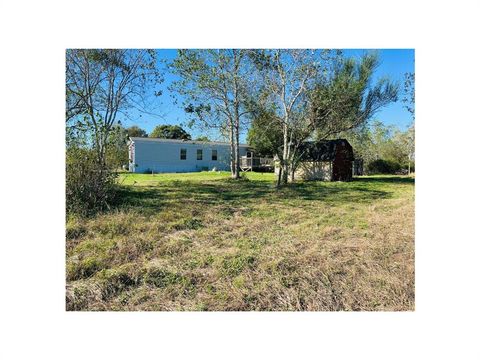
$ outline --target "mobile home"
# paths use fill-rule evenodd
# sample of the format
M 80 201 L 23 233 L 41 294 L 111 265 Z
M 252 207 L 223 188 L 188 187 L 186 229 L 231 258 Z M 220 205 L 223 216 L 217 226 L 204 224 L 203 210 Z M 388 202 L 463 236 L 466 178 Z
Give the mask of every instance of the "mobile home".
M 129 171 L 133 172 L 142 173 L 152 172 L 159 173 L 193 172 L 213 169 L 222 170 L 230 170 L 230 143 L 216 142 L 193 141 L 135 137 L 131 137 L 129 143 Z M 240 156 L 246 156 L 248 149 L 247 144 L 240 144 L 239 148 Z

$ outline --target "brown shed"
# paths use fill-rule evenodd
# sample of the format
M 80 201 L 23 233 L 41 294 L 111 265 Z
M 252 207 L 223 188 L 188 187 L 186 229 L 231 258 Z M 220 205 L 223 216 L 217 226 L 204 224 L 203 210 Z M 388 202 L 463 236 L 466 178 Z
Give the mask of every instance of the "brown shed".
M 333 181 L 351 181 L 352 177 L 354 156 L 352 147 L 346 139 L 337 139 L 335 140 L 328 140 L 312 142 L 305 142 L 299 147 L 298 151 L 300 158 L 299 163 L 294 175 L 295 179 Z M 276 167 L 276 172 L 279 170 Z

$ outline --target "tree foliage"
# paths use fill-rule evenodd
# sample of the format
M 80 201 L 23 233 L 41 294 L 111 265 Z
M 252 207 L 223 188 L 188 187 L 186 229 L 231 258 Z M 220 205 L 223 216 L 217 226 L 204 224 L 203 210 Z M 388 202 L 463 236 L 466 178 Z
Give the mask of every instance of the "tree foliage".
M 370 125 L 365 125 L 361 127 L 340 133 L 339 136 L 348 139 L 354 150 L 355 158 L 363 160 L 365 168 L 376 174 L 388 168 L 384 164 L 388 164 L 394 172 L 402 169 L 407 170 L 410 166 L 414 166 L 414 158 L 411 157 L 411 145 L 414 140 L 412 137 L 412 128 L 402 131 L 392 125 L 388 126 L 379 121 L 375 121 Z M 375 164 L 370 166 L 373 162 Z
M 384 77 L 372 85 L 372 77 L 379 62 L 377 53 L 368 53 L 362 57 L 360 61 L 350 58 L 345 59 L 336 67 L 330 80 L 316 84 L 310 95 L 311 99 L 312 125 L 316 132 L 317 139 L 323 139 L 347 130 L 356 128 L 364 124 L 370 119 L 383 107 L 397 100 L 398 92 L 398 84 L 392 82 Z
M 116 186 L 115 181 L 116 177 L 116 173 L 108 171 L 104 169 L 99 169 L 96 152 L 92 149 L 74 146 L 70 146 L 66 152 L 66 209 L 67 213 L 74 213 L 80 215 L 87 216 L 98 211 L 108 209 L 115 198 L 116 194 Z
M 399 170 L 400 172 L 401 167 L 400 163 L 397 162 L 392 160 L 377 159 L 367 164 L 367 172 L 372 175 L 379 174 L 396 174 Z
M 230 144 L 230 158 L 232 178 L 240 178 L 239 159 L 239 138 L 250 111 L 248 104 L 251 94 L 251 77 L 248 68 L 248 50 L 240 49 L 207 49 L 205 50 L 180 50 L 171 67 L 179 79 L 173 83 L 172 88 L 185 99 L 183 103 L 186 113 L 190 118 L 190 125 L 197 126 L 202 129 L 216 129 L 229 138 Z
M 288 176 L 292 171 L 298 145 L 310 134 L 308 114 L 308 93 L 315 83 L 322 80 L 323 74 L 322 69 L 327 69 L 334 53 L 327 51 L 317 51 L 293 49 L 274 49 L 270 50 L 258 50 L 251 57 L 257 69 L 261 83 L 261 93 L 258 97 L 256 108 L 262 109 L 258 113 L 263 117 L 267 112 L 271 120 L 271 128 L 276 129 L 281 128 L 281 146 L 275 150 L 275 154 L 278 158 L 280 166 L 280 173 L 278 179 L 277 186 L 288 181 Z M 278 145 L 279 142 L 270 142 Z M 258 135 L 262 133 L 257 131 Z
M 88 145 L 97 153 L 97 160 L 100 165 L 106 167 L 106 155 L 110 132 L 118 122 L 118 116 L 128 118 L 130 109 L 145 110 L 144 104 L 149 92 L 156 96 L 160 94 L 156 87 L 162 78 L 156 66 L 156 53 L 152 50 L 106 49 L 69 49 L 66 53 L 66 117 L 67 127 L 74 128 L 76 132 L 88 133 L 90 138 Z
M 342 52 L 326 50 L 319 51 L 305 50 L 268 50 L 255 53 L 254 61 L 261 75 L 262 81 L 262 94 L 258 97 L 257 106 L 260 110 L 254 113 L 253 125 L 249 137 L 249 142 L 264 149 L 269 146 L 271 151 L 278 157 L 281 169 L 277 184 L 285 184 L 294 172 L 302 155 L 299 151 L 300 144 L 310 138 L 323 139 L 331 137 L 343 131 L 356 128 L 364 124 L 381 108 L 393 101 L 397 101 L 398 85 L 386 79 L 382 79 L 372 85 L 372 76 L 378 64 L 378 56 L 373 52 L 362 57 L 359 61 L 343 57 Z M 267 113 L 269 120 L 264 119 Z
M 255 149 L 256 154 L 264 156 L 272 156 L 278 153 L 281 149 L 283 142 L 281 122 L 276 121 L 274 112 L 266 109 L 257 109 L 247 134 L 247 143 Z
M 143 129 L 136 125 L 134 125 L 126 129 L 129 138 L 130 137 L 148 137 L 148 136 L 147 132 Z
M 150 137 L 155 138 L 172 139 L 187 140 L 191 140 L 191 135 L 184 130 L 183 128 L 177 125 L 159 125 L 154 128 L 155 129 L 151 132 Z
M 112 198 L 114 189 L 113 182 L 115 175 L 112 170 L 126 162 L 126 132 L 120 124 L 120 118 L 128 118 L 132 109 L 145 111 L 149 93 L 153 96 L 161 94 L 155 88 L 162 80 L 156 65 L 156 52 L 151 50 L 107 49 L 67 49 L 66 54 L 66 158 L 67 211 L 77 211 L 83 213 L 105 208 Z
M 413 73 L 407 73 L 405 74 L 404 85 L 404 96 L 402 100 L 407 111 L 411 114 L 413 123 L 415 119 L 415 74 Z
M 109 134 L 108 145 L 106 152 L 106 161 L 110 168 L 115 169 L 119 169 L 123 167 L 128 165 L 128 133 L 126 129 L 119 124 L 112 128 Z
M 408 135 L 405 140 L 406 146 L 408 148 L 409 160 L 409 173 L 410 171 L 410 162 L 415 160 L 415 155 L 415 73 L 405 73 L 404 90 L 404 96 L 403 100 L 404 106 L 411 115 L 412 119 L 412 123 L 409 129 Z

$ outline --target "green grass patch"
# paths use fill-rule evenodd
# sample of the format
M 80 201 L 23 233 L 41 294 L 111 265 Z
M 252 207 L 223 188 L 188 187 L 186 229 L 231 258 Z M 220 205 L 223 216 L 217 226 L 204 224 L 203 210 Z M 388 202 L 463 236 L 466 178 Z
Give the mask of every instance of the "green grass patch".
M 274 174 L 247 172 L 240 181 L 231 180 L 229 172 L 200 172 L 184 174 L 121 174 L 118 179 L 121 191 L 112 210 L 87 218 L 68 218 L 66 225 L 66 245 L 67 309 L 72 310 L 377 310 L 412 310 L 414 306 L 414 179 L 404 176 L 381 176 L 359 177 L 348 183 L 336 182 L 296 182 L 276 191 Z

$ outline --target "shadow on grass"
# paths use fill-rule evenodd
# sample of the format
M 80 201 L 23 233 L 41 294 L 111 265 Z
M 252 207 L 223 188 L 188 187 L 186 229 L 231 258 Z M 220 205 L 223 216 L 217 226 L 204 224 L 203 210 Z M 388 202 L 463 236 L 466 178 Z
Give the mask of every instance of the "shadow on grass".
M 396 184 L 414 184 L 416 179 L 408 177 L 390 176 L 379 176 L 377 177 L 354 177 L 353 182 L 369 184 L 367 183 L 375 183 Z
M 324 201 L 334 205 L 339 205 L 355 203 L 370 203 L 380 199 L 385 199 L 393 197 L 392 184 L 414 184 L 414 179 L 403 177 L 387 176 L 385 177 L 359 177 L 348 183 L 336 182 L 299 182 L 291 184 L 279 190 L 274 189 L 274 183 L 262 181 L 234 181 L 222 179 L 203 181 L 171 181 L 152 186 L 122 186 L 116 206 L 121 207 L 133 208 L 145 214 L 154 213 L 165 207 L 173 205 L 178 206 L 194 206 L 200 209 L 209 209 L 211 205 L 246 206 L 262 201 L 273 204 L 284 204 L 294 206 L 303 201 Z
M 357 186 L 353 183 L 338 183 L 330 184 L 314 182 L 304 182 L 290 185 L 283 194 L 286 200 L 293 200 L 298 199 L 303 200 L 324 201 L 332 204 L 361 203 L 369 203 L 379 199 L 392 198 L 392 193 L 383 189 L 372 189 L 368 187 Z

